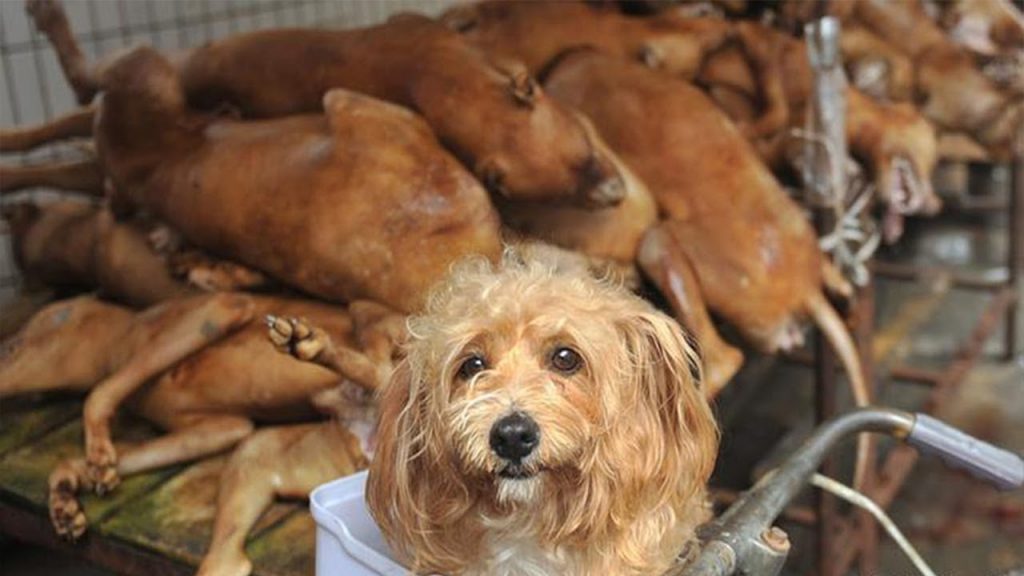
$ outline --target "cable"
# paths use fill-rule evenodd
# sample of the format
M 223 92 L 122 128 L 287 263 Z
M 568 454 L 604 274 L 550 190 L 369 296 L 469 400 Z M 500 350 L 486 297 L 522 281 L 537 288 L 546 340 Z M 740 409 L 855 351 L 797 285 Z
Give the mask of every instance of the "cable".
M 873 501 L 861 493 L 828 477 L 815 473 L 811 479 L 811 485 L 831 493 L 838 497 L 871 513 L 912 562 L 919 572 L 925 576 L 936 576 L 933 572 L 884 511 Z

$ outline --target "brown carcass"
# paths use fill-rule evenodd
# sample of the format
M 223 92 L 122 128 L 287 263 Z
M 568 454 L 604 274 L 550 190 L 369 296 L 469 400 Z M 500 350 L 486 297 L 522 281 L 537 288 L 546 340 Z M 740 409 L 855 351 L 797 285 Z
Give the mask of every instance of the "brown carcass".
M 98 290 L 104 296 L 134 306 L 146 306 L 165 300 L 192 294 L 194 290 L 171 274 L 164 259 L 151 248 L 145 229 L 136 222 L 118 222 L 109 210 L 84 202 L 67 200 L 46 203 L 19 201 L 3 207 L 3 215 L 10 229 L 14 259 L 27 281 L 72 290 Z
M 204 45 L 176 59 L 187 101 L 194 107 L 213 109 L 229 107 L 248 117 L 263 118 L 322 111 L 323 94 L 334 88 L 345 88 L 411 108 L 420 113 L 437 135 L 491 190 L 510 197 L 554 200 L 597 206 L 616 204 L 622 197 L 621 181 L 606 157 L 601 156 L 575 116 L 545 96 L 525 69 L 515 61 L 488 58 L 446 27 L 424 16 L 403 14 L 375 27 L 343 31 L 300 29 L 269 30 L 238 35 Z M 51 40 L 82 104 L 103 88 L 101 79 L 89 69 L 71 34 L 67 20 L 59 4 L 53 0 L 29 0 L 28 7 L 38 26 Z
M 1003 89 L 983 73 L 969 52 L 954 42 L 927 14 L 922 3 L 917 1 L 866 0 L 853 3 L 854 8 L 848 20 L 852 25 L 863 26 L 911 59 L 915 70 L 915 98 L 924 114 L 944 130 L 968 133 L 995 158 L 1008 158 L 1020 149 L 1020 135 L 1024 127 L 1024 97 L 1010 89 Z M 1010 77 L 1020 79 L 1019 62 Z
M 814 75 L 810 65 L 805 43 L 782 32 L 754 22 L 739 22 L 734 25 L 742 47 L 731 47 L 710 56 L 697 79 L 730 115 L 742 124 L 762 155 L 774 166 L 791 163 L 800 149 L 800 141 L 791 137 L 790 130 L 803 128 L 813 94 Z M 929 181 L 937 159 L 937 142 L 933 127 L 911 105 L 902 103 L 878 103 L 852 87 L 845 91 L 847 141 L 851 154 L 866 165 L 873 174 L 877 192 L 887 207 L 887 237 L 894 241 L 902 230 L 902 215 L 919 213 L 934 214 L 942 206 Z
M 469 42 L 500 58 L 521 60 L 534 74 L 542 74 L 555 57 L 571 47 L 587 46 L 628 59 L 635 59 L 685 78 L 695 77 L 707 55 L 723 46 L 733 35 L 728 23 L 714 19 L 656 18 L 633 18 L 624 16 L 613 7 L 603 7 L 581 2 L 511 2 L 499 0 L 488 0 L 454 7 L 440 18 L 446 25 L 462 34 Z
M 688 18 L 670 12 L 647 18 L 629 18 L 613 11 L 571 2 L 543 3 L 491 1 L 455 8 L 442 19 L 484 50 L 505 57 L 520 57 L 536 72 L 541 72 L 563 51 L 580 46 L 592 46 L 608 53 L 640 60 L 651 67 L 674 76 L 697 82 L 710 92 L 777 167 L 787 158 L 782 153 L 790 126 L 802 126 L 813 78 L 803 43 L 778 32 L 750 22 L 736 23 L 716 18 Z M 935 163 L 935 136 L 928 123 L 909 106 L 877 103 L 854 90 L 847 91 L 849 150 L 868 167 L 882 200 L 896 213 L 932 212 L 940 206 L 928 180 Z
M 86 456 L 62 462 L 50 475 L 50 517 L 59 535 L 73 540 L 85 532 L 88 522 L 75 495 L 85 489 L 102 494 L 114 488 L 122 477 L 227 451 L 240 444 L 222 472 L 218 507 L 211 545 L 200 572 L 207 575 L 248 574 L 251 568 L 243 549 L 247 533 L 275 496 L 301 498 L 320 483 L 367 466 L 367 434 L 373 421 L 372 392 L 389 374 L 394 346 L 404 333 L 404 318 L 370 302 L 355 302 L 347 309 L 307 301 L 230 293 L 177 298 L 138 313 L 88 296 L 57 302 L 40 311 L 0 352 L 0 398 L 31 392 L 69 390 L 88 392 L 83 418 L 86 442 Z M 139 444 L 114 444 L 111 435 L 111 418 L 123 403 L 167 433 Z M 305 361 L 275 351 L 263 322 L 254 319 L 267 314 L 291 315 L 291 320 L 275 319 L 271 330 L 275 342 Z M 293 317 L 315 317 L 319 329 L 313 330 Z M 330 422 L 316 422 L 317 411 L 336 416 Z M 255 423 L 278 424 L 254 432 Z
M 940 12 L 938 21 L 949 33 L 952 40 L 983 56 L 1020 56 L 1024 48 L 1024 15 L 1019 7 L 1009 0 L 955 0 L 950 2 L 941 3 L 936 6 Z
M 809 316 L 835 347 L 849 375 L 856 402 L 862 406 L 870 400 L 857 351 L 845 326 L 824 295 L 826 265 L 807 217 L 787 195 L 725 115 L 697 88 L 627 61 L 590 50 L 579 50 L 564 55 L 551 69 L 544 85 L 553 97 L 584 112 L 618 154 L 647 185 L 656 200 L 664 221 L 646 235 L 639 256 L 640 264 L 669 299 L 677 315 L 695 333 L 705 353 L 705 363 L 739 354 L 723 345 L 707 316 L 707 308 L 735 326 L 744 337 L 768 353 L 789 348 L 801 341 L 800 323 Z
M 235 121 L 190 113 L 174 66 L 150 48 L 136 48 L 98 67 L 97 77 L 104 92 L 94 134 L 102 169 L 112 185 L 112 205 L 123 212 L 141 212 L 169 225 L 190 244 L 261 271 L 286 284 L 334 302 L 368 298 L 406 311 L 418 308 L 427 288 L 443 275 L 451 262 L 469 253 L 495 258 L 500 251 L 499 224 L 486 192 L 438 143 L 423 120 L 407 109 L 343 90 L 333 90 L 324 97 L 324 113 L 260 121 Z

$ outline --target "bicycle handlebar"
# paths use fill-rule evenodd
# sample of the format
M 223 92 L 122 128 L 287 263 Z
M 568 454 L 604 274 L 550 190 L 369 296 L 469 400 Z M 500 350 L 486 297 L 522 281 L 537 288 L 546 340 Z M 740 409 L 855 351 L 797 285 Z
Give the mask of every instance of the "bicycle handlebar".
M 862 408 L 832 419 L 818 428 L 811 437 L 780 466 L 762 478 L 724 513 L 701 530 L 702 547 L 698 557 L 692 562 L 669 570 L 664 576 L 729 576 L 740 571 L 745 574 L 773 575 L 778 573 L 788 553 L 788 543 L 772 538 L 770 528 L 785 507 L 807 483 L 810 477 L 819 467 L 830 449 L 843 437 L 857 432 L 874 432 L 885 433 L 907 441 L 920 450 L 935 454 L 955 467 L 966 469 L 977 477 L 1005 489 L 1017 488 L 1024 484 L 1024 460 L 1018 455 L 983 442 L 928 416 L 887 408 Z

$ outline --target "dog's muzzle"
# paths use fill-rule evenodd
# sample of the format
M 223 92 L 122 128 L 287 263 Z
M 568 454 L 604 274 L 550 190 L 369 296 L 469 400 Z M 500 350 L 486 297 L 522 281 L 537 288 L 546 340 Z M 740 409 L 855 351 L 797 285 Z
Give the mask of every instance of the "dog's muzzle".
M 540 431 L 535 421 L 527 415 L 521 412 L 516 412 L 503 417 L 494 424 L 490 432 L 490 447 L 497 456 L 513 464 L 517 465 L 534 451 L 539 444 L 540 436 Z

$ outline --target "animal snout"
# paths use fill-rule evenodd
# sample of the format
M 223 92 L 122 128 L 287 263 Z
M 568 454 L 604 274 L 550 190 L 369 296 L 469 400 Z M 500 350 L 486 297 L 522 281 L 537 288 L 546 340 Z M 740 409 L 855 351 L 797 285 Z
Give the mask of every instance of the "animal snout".
M 503 417 L 494 424 L 490 432 L 490 445 L 495 454 L 504 459 L 514 462 L 518 462 L 533 452 L 539 443 L 540 437 L 540 431 L 535 421 L 527 415 L 521 412 L 516 412 Z
M 622 201 L 626 192 L 625 184 L 620 174 L 611 166 L 596 158 L 590 158 L 580 172 L 581 180 L 581 187 L 589 203 L 596 207 L 604 207 L 616 205 Z

